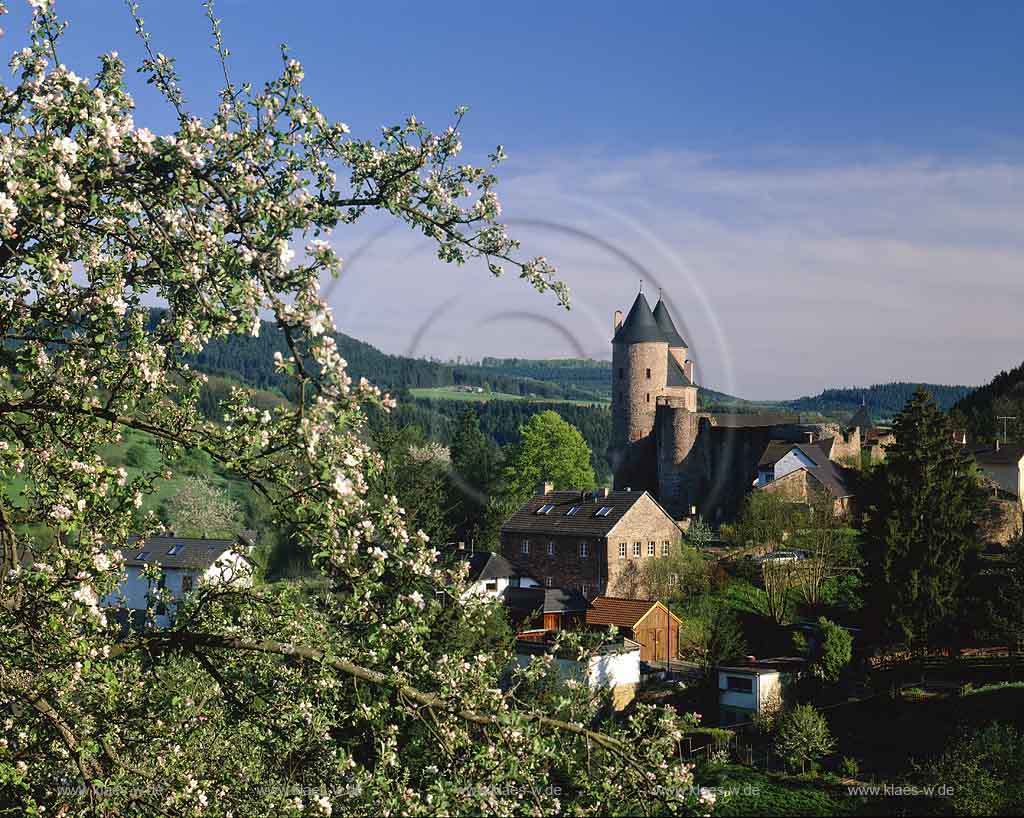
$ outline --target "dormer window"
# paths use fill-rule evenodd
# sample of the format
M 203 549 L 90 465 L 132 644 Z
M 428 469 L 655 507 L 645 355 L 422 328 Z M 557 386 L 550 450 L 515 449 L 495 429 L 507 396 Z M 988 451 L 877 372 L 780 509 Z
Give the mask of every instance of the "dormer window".
M 539 515 L 546 515 L 550 513 L 556 507 L 552 504 L 544 504 L 535 512 Z
M 566 512 L 566 516 L 573 516 L 577 514 L 581 507 L 580 505 L 574 505 Z
M 606 506 L 602 506 L 594 515 L 596 517 L 607 517 L 613 509 L 613 507 Z

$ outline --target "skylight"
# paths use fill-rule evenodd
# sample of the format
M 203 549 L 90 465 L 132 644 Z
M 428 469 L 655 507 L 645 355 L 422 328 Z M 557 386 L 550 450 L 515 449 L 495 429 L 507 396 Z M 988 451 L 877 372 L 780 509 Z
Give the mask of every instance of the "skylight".
M 175 544 L 167 551 L 167 555 L 172 556 L 176 555 L 182 550 L 183 546 L 182 544 Z
M 134 559 L 139 560 L 146 560 L 148 557 L 150 552 L 146 551 L 139 551 Z
M 539 508 L 536 513 L 540 515 L 545 515 L 550 513 L 555 507 L 553 504 L 545 504 Z
M 613 507 L 606 506 L 602 506 L 595 514 L 596 517 L 607 517 L 613 509 Z
M 566 516 L 574 516 L 579 510 L 581 506 L 579 505 L 574 505 L 566 512 Z

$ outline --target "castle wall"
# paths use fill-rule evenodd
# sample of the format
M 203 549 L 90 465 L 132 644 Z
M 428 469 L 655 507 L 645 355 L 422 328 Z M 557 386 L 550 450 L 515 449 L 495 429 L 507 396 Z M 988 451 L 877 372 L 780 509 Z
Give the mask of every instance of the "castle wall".
M 666 397 L 659 402 L 656 427 L 657 487 L 658 501 L 676 518 L 689 516 L 691 509 L 704 496 L 712 470 L 711 453 L 707 443 L 710 422 L 707 416 L 688 411 L 686 399 Z

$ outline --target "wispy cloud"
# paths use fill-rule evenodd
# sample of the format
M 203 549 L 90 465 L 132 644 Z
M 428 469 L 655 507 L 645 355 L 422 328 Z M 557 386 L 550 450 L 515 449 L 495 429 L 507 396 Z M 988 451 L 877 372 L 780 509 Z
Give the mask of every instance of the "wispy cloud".
M 516 280 L 490 283 L 480 266 L 451 271 L 432 259 L 428 245 L 393 231 L 373 245 L 337 293 L 343 329 L 393 351 L 403 351 L 430 308 L 450 301 L 412 351 L 443 356 L 497 354 L 543 357 L 587 352 L 607 356 L 611 311 L 630 306 L 640 276 L 665 289 L 694 349 L 703 381 L 753 397 L 786 397 L 823 388 L 896 379 L 978 383 L 1024 358 L 1021 312 L 1024 301 L 1024 162 L 898 157 L 835 161 L 779 156 L 758 165 L 731 163 L 727 158 L 679 150 L 625 158 L 597 155 L 537 158 L 509 167 L 503 186 L 507 212 L 526 249 L 552 257 L 575 293 L 577 310 L 567 316 Z M 539 314 L 560 328 L 549 332 L 534 323 L 487 319 L 501 312 Z M 370 302 L 386 305 L 386 310 L 367 309 Z

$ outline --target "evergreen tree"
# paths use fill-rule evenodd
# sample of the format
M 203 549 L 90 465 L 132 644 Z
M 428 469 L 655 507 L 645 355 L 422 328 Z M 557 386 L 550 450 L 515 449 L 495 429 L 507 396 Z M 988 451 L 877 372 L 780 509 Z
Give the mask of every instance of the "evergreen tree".
M 998 587 L 998 596 L 989 602 L 989 616 L 992 629 L 1011 646 L 1015 647 L 1024 642 L 1024 534 L 1019 533 L 1009 545 L 1005 564 L 1005 572 L 1002 583 Z
M 497 478 L 501 460 L 501 452 L 491 439 L 482 432 L 477 414 L 470 408 L 462 414 L 451 445 L 451 523 L 456 537 L 462 541 L 473 542 L 479 541 L 483 536 L 487 504 Z
M 918 390 L 894 423 L 896 443 L 889 448 L 886 463 L 875 470 L 869 483 L 865 551 L 869 598 L 883 633 L 888 637 L 916 646 L 947 644 L 954 633 L 965 593 L 978 567 L 977 522 L 985 508 L 975 466 L 952 437 L 948 422 L 926 391 Z

